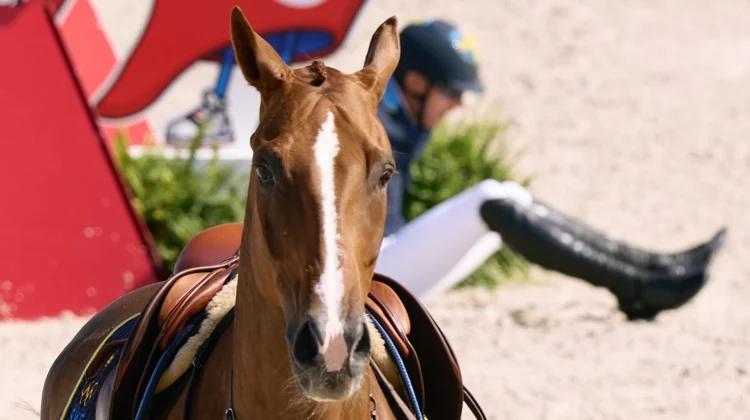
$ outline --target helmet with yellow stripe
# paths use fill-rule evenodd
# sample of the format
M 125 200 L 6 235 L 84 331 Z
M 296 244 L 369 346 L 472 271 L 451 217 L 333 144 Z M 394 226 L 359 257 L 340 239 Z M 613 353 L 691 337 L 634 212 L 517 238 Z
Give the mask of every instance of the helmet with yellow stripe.
M 404 28 L 400 34 L 401 48 L 401 57 L 397 68 L 394 73 L 395 79 L 401 83 L 407 71 L 412 70 L 422 74 L 432 83 L 441 85 L 445 88 L 462 92 L 467 90 L 482 92 L 484 87 L 478 75 L 477 49 L 476 40 L 472 36 L 462 33 L 455 25 L 444 20 L 425 19 L 413 22 Z

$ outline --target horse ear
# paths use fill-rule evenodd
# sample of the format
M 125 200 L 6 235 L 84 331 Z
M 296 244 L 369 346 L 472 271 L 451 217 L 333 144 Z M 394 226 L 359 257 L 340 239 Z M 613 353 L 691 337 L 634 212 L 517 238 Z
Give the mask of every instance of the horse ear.
M 246 80 L 262 94 L 276 88 L 291 77 L 291 70 L 284 62 L 276 51 L 260 36 L 253 30 L 240 8 L 236 5 L 231 12 L 231 38 L 236 60 Z
M 392 16 L 379 26 L 372 37 L 365 60 L 363 69 L 356 73 L 360 80 L 373 94 L 379 102 L 383 95 L 388 81 L 395 69 L 400 59 L 400 38 L 397 30 L 398 22 L 396 17 Z

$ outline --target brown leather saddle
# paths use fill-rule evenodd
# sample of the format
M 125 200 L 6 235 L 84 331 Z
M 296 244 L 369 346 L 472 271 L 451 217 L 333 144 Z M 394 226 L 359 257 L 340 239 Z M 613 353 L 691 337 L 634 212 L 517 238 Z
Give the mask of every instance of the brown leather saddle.
M 111 419 L 133 419 L 150 377 L 159 358 L 171 341 L 194 315 L 198 314 L 221 288 L 228 277 L 238 266 L 242 227 L 241 222 L 215 226 L 200 232 L 185 246 L 176 263 L 174 274 L 156 293 L 143 310 L 133 333 L 127 341 L 114 375 L 109 381 L 112 390 L 111 394 L 100 396 L 99 406 L 109 412 Z M 459 420 L 464 401 L 478 420 L 486 418 L 477 402 L 463 384 L 458 361 L 448 341 L 425 307 L 408 290 L 392 279 L 376 273 L 366 303 L 366 308 L 384 329 L 403 360 L 419 404 L 426 418 L 433 419 Z M 386 390 L 395 393 L 394 388 L 387 383 Z

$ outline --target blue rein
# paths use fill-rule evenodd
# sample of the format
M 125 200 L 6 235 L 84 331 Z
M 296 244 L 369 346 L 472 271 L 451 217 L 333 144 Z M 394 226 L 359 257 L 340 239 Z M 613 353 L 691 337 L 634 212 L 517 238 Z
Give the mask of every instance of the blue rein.
M 366 311 L 368 315 L 380 333 L 385 342 L 387 348 L 392 357 L 395 361 L 405 385 L 407 392 L 416 416 L 419 420 L 424 418 L 418 403 L 414 389 L 402 358 L 391 338 L 382 326 L 372 314 L 368 311 Z

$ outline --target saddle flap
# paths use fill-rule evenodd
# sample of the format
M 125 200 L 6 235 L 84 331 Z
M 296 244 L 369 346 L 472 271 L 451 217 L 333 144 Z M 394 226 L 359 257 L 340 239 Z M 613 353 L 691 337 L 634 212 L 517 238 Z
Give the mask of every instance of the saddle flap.
M 221 268 L 207 273 L 197 272 L 182 276 L 169 290 L 160 309 L 158 321 L 162 331 L 162 336 L 159 344 L 162 350 L 166 349 L 172 340 L 186 325 L 190 319 L 204 309 L 211 300 L 221 289 L 231 270 Z
M 381 282 L 373 281 L 366 302 L 366 308 L 380 319 L 386 321 L 381 323 L 388 333 L 403 356 L 407 357 L 410 352 L 407 345 L 408 339 L 408 335 L 411 330 L 411 323 L 406 309 L 396 293 L 389 287 Z
M 413 348 L 418 357 L 419 363 L 422 367 L 421 374 L 425 386 L 424 393 L 423 411 L 427 418 L 447 418 L 456 419 L 461 418 L 464 399 L 464 391 L 460 369 L 454 352 L 443 333 L 425 307 L 404 286 L 392 279 L 376 272 L 372 283 L 381 283 L 389 287 L 397 295 L 407 312 L 411 327 L 408 342 Z

